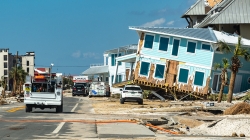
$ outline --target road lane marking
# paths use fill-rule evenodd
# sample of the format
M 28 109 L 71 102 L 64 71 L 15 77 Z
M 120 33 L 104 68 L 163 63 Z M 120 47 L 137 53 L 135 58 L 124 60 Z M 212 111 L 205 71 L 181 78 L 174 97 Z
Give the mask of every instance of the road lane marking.
M 66 122 L 61 122 L 56 129 L 51 133 L 56 134 L 57 134 L 63 126 L 65 123 Z
M 75 112 L 74 111 L 78 105 L 78 102 L 71 111 L 71 112 Z
M 57 134 L 61 129 L 65 123 L 66 122 L 61 122 L 57 127 L 52 133 L 55 134 Z M 74 111 L 78 105 L 78 102 L 71 111 L 71 112 L 75 112 Z
M 25 107 L 26 106 L 22 106 L 20 107 L 16 107 L 8 110 L 5 112 L 10 112 L 11 113 L 15 112 L 19 110 L 23 110 Z

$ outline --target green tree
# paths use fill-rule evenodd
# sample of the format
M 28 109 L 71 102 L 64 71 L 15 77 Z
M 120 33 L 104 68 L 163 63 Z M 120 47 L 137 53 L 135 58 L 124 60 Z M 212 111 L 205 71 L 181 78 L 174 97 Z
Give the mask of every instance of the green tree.
M 221 69 L 221 73 L 220 75 L 221 81 L 221 85 L 219 93 L 218 102 L 219 103 L 221 102 L 224 91 L 224 87 L 228 85 L 228 77 L 227 70 L 230 66 L 228 59 L 224 58 L 222 60 L 222 64 L 218 63 L 216 63 L 214 64 L 214 68 L 215 70 L 220 69 Z
M 238 37 L 238 43 L 234 45 L 236 46 L 231 47 L 227 44 L 225 42 L 221 41 L 218 42 L 218 46 L 220 51 L 226 53 L 231 53 L 234 55 L 231 58 L 231 68 L 230 66 L 231 72 L 230 81 L 229 85 L 229 89 L 227 97 L 227 102 L 230 103 L 232 102 L 233 91 L 235 83 L 236 75 L 238 72 L 239 68 L 241 68 L 242 64 L 241 65 L 240 57 L 244 58 L 246 61 L 250 61 L 250 56 L 248 50 L 248 49 L 242 47 L 241 41 L 241 37 Z
M 25 72 L 22 68 L 23 67 L 18 66 L 20 67 L 15 68 L 17 67 L 12 67 L 12 68 L 9 73 L 11 79 L 13 79 L 13 87 L 12 91 L 15 95 L 18 87 L 19 89 L 19 94 L 20 94 L 22 89 L 22 85 L 23 85 L 25 81 L 25 77 L 29 74 Z
M 5 90 L 7 85 L 7 81 L 5 77 L 3 76 L 2 75 L 0 82 L 1 85 L 3 89 L 1 92 L 2 92 L 2 98 L 6 98 Z

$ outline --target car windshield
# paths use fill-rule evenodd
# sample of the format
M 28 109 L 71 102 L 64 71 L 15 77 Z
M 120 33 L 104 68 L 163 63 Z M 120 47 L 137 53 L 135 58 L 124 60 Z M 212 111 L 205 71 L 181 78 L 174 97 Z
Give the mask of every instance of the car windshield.
M 141 88 L 139 87 L 125 87 L 125 90 L 141 90 Z
M 75 86 L 86 86 L 88 84 L 86 83 L 76 83 Z

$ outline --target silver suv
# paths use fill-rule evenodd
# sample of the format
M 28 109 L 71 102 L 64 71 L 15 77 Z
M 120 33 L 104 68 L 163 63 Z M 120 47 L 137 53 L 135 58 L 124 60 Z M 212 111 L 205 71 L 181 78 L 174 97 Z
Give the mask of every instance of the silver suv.
M 125 101 L 135 101 L 139 103 L 137 104 L 143 104 L 143 90 L 139 87 L 141 86 L 133 85 L 127 85 L 122 89 L 121 90 L 120 103 L 123 104 L 124 104 Z

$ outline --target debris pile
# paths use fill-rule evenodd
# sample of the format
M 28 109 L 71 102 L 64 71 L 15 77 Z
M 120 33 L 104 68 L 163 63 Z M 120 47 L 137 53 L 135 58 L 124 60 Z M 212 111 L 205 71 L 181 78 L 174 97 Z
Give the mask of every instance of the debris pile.
M 244 114 L 250 114 L 250 104 L 243 102 L 241 103 L 236 104 L 229 108 L 224 111 L 224 115 L 229 115 Z

